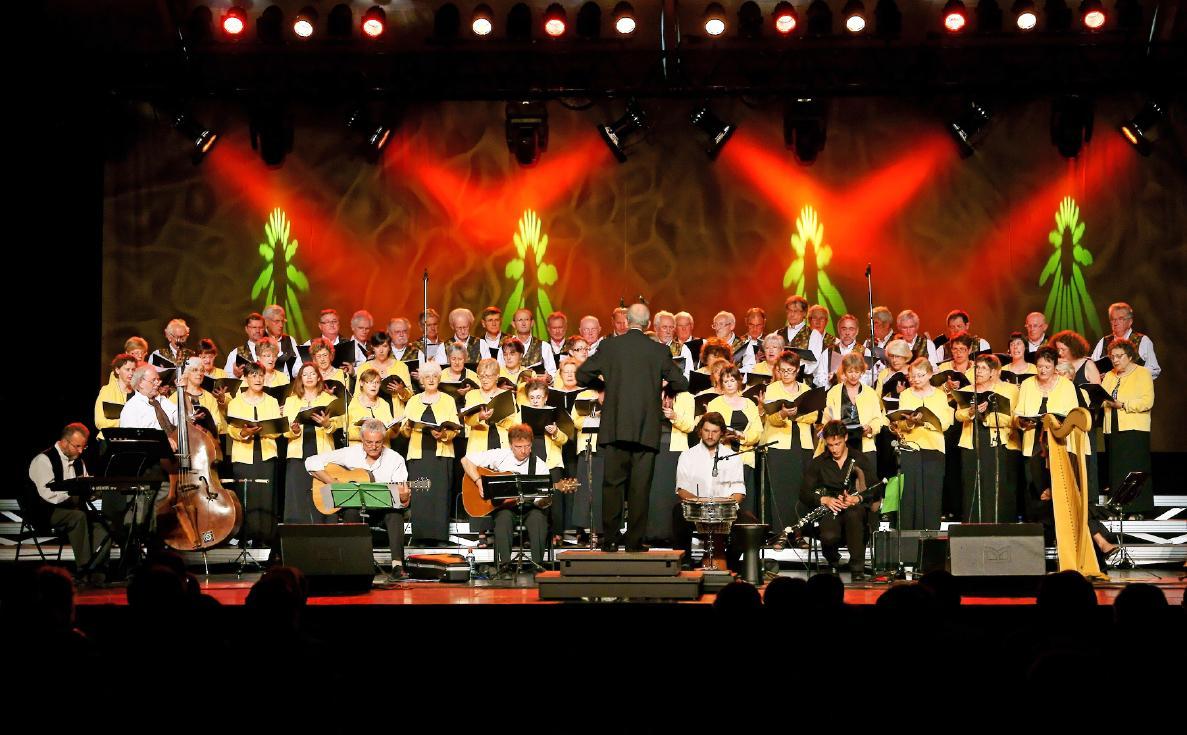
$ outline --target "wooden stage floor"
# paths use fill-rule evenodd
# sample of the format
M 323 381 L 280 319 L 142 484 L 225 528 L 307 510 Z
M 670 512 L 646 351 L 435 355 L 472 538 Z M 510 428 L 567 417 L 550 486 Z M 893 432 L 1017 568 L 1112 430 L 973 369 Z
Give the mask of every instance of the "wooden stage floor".
M 335 606 L 353 605 L 374 606 L 403 605 L 495 605 L 560 604 L 541 600 L 530 576 L 524 574 L 515 582 L 496 582 L 478 581 L 456 584 L 415 581 L 405 581 L 392 585 L 383 585 L 385 577 L 376 577 L 376 587 L 364 594 L 311 597 L 307 604 Z M 1171 605 L 1177 606 L 1182 603 L 1187 585 L 1180 570 L 1111 570 L 1111 582 L 1096 584 L 1096 595 L 1100 604 L 1109 606 L 1128 582 L 1152 583 L 1162 589 Z M 245 574 L 241 579 L 232 574 L 198 575 L 203 591 L 225 605 L 243 605 L 249 591 L 260 574 Z M 80 588 L 76 598 L 77 605 L 126 605 L 126 590 L 121 584 L 98 589 Z M 884 583 L 846 584 L 845 601 L 852 605 L 872 605 L 889 587 Z M 987 597 L 967 596 L 962 599 L 965 605 L 1021 606 L 1034 605 L 1035 598 L 999 596 Z M 716 596 L 706 593 L 699 600 L 673 604 L 711 604 Z M 802 572 L 784 573 L 805 578 Z

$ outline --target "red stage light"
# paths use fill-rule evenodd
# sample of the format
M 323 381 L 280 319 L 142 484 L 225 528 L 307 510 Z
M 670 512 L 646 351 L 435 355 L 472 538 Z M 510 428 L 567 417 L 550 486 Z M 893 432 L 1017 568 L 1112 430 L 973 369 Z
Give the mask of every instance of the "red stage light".
M 943 12 L 943 24 L 946 30 L 951 33 L 958 33 L 964 30 L 967 25 L 967 13 L 964 4 L 959 0 L 950 0 L 945 6 Z
M 372 6 L 364 15 L 362 21 L 362 29 L 365 34 L 372 38 L 377 38 L 383 34 L 385 30 L 385 22 L 386 18 L 384 10 L 377 6 Z
M 1084 0 L 1080 6 L 1079 12 L 1082 24 L 1088 29 L 1093 31 L 1101 29 L 1107 21 L 1107 17 L 1101 0 Z
M 798 25 L 798 16 L 794 8 L 789 2 L 783 1 L 776 5 L 773 12 L 774 22 L 776 30 L 781 34 L 786 35 L 792 33 Z
M 243 32 L 246 27 L 246 13 L 240 6 L 232 6 L 224 16 L 222 22 L 223 29 L 228 35 L 237 36 Z
M 561 5 L 554 3 L 547 8 L 544 15 L 544 29 L 546 34 L 554 38 L 562 36 L 566 32 L 567 20 L 565 10 Z

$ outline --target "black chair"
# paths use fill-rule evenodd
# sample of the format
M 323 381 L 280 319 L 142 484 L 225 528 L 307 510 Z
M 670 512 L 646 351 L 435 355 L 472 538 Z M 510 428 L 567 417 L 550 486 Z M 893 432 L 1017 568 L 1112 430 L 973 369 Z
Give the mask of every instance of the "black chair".
M 68 543 L 62 527 L 50 525 L 49 515 L 42 507 L 42 499 L 30 497 L 30 491 L 20 490 L 16 497 L 21 517 L 21 524 L 17 537 L 16 553 L 14 561 L 20 561 L 21 546 L 27 541 L 32 540 L 42 562 L 49 561 L 40 541 L 41 537 L 50 537 L 59 540 L 58 551 L 54 561 L 61 562 L 63 547 Z

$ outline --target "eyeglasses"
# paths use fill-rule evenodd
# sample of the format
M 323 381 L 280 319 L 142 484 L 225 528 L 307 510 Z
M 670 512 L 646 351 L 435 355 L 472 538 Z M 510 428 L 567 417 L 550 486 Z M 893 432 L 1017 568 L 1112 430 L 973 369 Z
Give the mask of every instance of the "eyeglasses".
M 587 346 L 585 347 L 574 347 L 570 349 L 571 352 L 582 351 L 588 351 L 589 347 Z
M 1113 353 L 1109 355 L 1110 360 L 1114 362 L 1127 358 L 1128 358 L 1128 354 L 1124 353 Z

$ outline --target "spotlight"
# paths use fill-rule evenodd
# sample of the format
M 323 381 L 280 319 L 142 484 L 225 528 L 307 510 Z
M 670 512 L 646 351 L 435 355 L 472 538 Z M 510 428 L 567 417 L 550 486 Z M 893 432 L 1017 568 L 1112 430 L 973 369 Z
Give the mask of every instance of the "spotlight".
M 825 107 L 822 100 L 815 98 L 796 98 L 787 101 L 784 110 L 783 133 L 785 147 L 794 151 L 795 158 L 801 165 L 812 165 L 825 145 L 827 137 Z
M 372 38 L 378 38 L 385 32 L 386 20 L 386 15 L 384 10 L 378 6 L 373 6 L 364 13 L 361 26 L 364 34 Z
M 506 106 L 506 137 L 509 150 L 521 166 L 530 166 L 538 162 L 541 152 L 546 151 L 548 142 L 548 118 L 547 111 L 543 104 L 538 102 L 523 101 L 521 102 L 509 102 Z
M 281 103 L 271 100 L 257 102 L 250 111 L 249 130 L 252 149 L 258 151 L 264 164 L 276 168 L 282 164 L 287 153 L 291 152 L 293 144 L 293 132 L 290 119 Z
M 1077 95 L 1067 95 L 1053 100 L 1050 127 L 1051 140 L 1064 158 L 1076 158 L 1084 144 L 1091 140 L 1093 129 L 1093 105 L 1091 100 Z
M 175 129 L 189 141 L 191 148 L 191 160 L 194 165 L 198 165 L 213 147 L 219 138 L 218 134 L 194 120 L 188 113 L 178 113 L 173 119 L 172 124 Z
M 811 36 L 817 37 L 830 35 L 832 27 L 832 13 L 831 9 L 825 0 L 813 0 L 807 10 L 806 32 Z
M 707 6 L 704 15 L 703 25 L 705 30 L 709 35 L 714 37 L 722 35 L 726 28 L 725 16 L 723 7 L 718 3 L 714 2 Z
M 898 38 L 901 33 L 902 25 L 902 14 L 894 0 L 879 0 L 874 11 L 876 27 L 875 31 L 877 36 L 884 39 L 891 39 Z
M 1138 113 L 1130 120 L 1121 124 L 1118 129 L 1122 136 L 1143 156 L 1149 156 L 1152 151 L 1152 144 L 1149 134 L 1163 118 L 1164 112 L 1162 104 L 1154 100 L 1148 100 Z
M 966 158 L 972 155 L 976 146 L 982 139 L 992 115 L 987 107 L 975 101 L 971 101 L 964 108 L 955 121 L 948 123 L 948 130 L 957 144 L 961 157 Z
M 531 11 L 527 5 L 521 2 L 516 4 L 509 10 L 507 18 L 507 35 L 509 39 L 519 41 L 526 41 L 531 39 L 532 33 L 532 22 Z
M 743 37 L 752 39 L 760 37 L 762 32 L 762 12 L 757 3 L 752 0 L 745 0 L 738 9 L 738 20 L 739 34 Z
M 314 32 L 317 15 L 316 9 L 311 6 L 306 6 L 299 12 L 294 21 L 293 28 L 294 34 L 300 38 L 308 38 L 312 36 Z
M 493 13 L 489 5 L 484 4 L 480 4 L 473 10 L 471 25 L 472 31 L 475 35 L 482 36 L 488 36 L 493 30 Z
M 866 27 L 866 21 L 864 5 L 860 0 L 848 0 L 843 9 L 844 24 L 846 28 L 850 33 L 855 34 L 861 33 Z
M 1016 27 L 1020 30 L 1025 31 L 1031 31 L 1037 26 L 1037 17 L 1034 0 L 1016 0 L 1012 9 Z
M 715 159 L 736 130 L 736 125 L 720 120 L 705 104 L 690 114 L 690 121 L 694 127 L 698 128 L 708 136 L 708 144 L 705 150 L 711 161 Z
M 276 5 L 269 5 L 256 20 L 257 38 L 264 43 L 280 44 L 283 40 L 283 32 L 284 22 L 283 11 Z
M 390 141 L 393 132 L 391 127 L 381 122 L 377 121 L 369 115 L 364 107 L 360 106 L 351 111 L 347 118 L 347 127 L 357 135 L 360 140 L 364 155 L 369 160 L 373 162 L 379 159 L 379 155 Z
M 1100 0 L 1083 0 L 1079 8 L 1081 22 L 1088 30 L 1095 31 L 1101 29 L 1105 24 L 1107 20 L 1107 16 Z
M 943 25 L 946 30 L 951 33 L 958 33 L 966 29 L 967 23 L 967 12 L 962 0 L 948 0 L 943 9 Z
M 587 40 L 595 40 L 601 38 L 601 30 L 602 14 L 601 7 L 595 2 L 591 1 L 583 4 L 578 11 L 575 23 L 575 29 L 578 37 Z
M 346 3 L 339 3 L 332 8 L 327 19 L 327 35 L 334 38 L 350 38 L 353 32 L 353 17 L 351 9 Z
M 798 15 L 795 9 L 791 4 L 785 0 L 781 0 L 775 7 L 772 15 L 774 20 L 774 25 L 777 32 L 783 35 L 788 35 L 795 31 L 798 24 Z
M 647 127 L 647 116 L 634 98 L 627 101 L 625 114 L 612 123 L 598 125 L 597 130 L 619 163 L 625 163 L 627 159 L 625 148 L 626 139 Z
M 452 41 L 458 38 L 461 26 L 461 17 L 457 4 L 447 3 L 438 8 L 434 16 L 434 38 L 439 41 Z
M 565 33 L 567 22 L 567 17 L 564 8 L 558 3 L 552 3 L 546 10 L 544 16 L 544 30 L 547 35 L 554 38 L 560 37 Z
M 614 9 L 614 26 L 616 31 L 621 35 L 630 35 L 635 31 L 636 25 L 636 20 L 632 6 L 627 2 L 619 2 Z
M 229 8 L 222 20 L 222 26 L 225 33 L 232 36 L 239 36 L 246 29 L 246 13 L 242 7 L 237 5 Z

